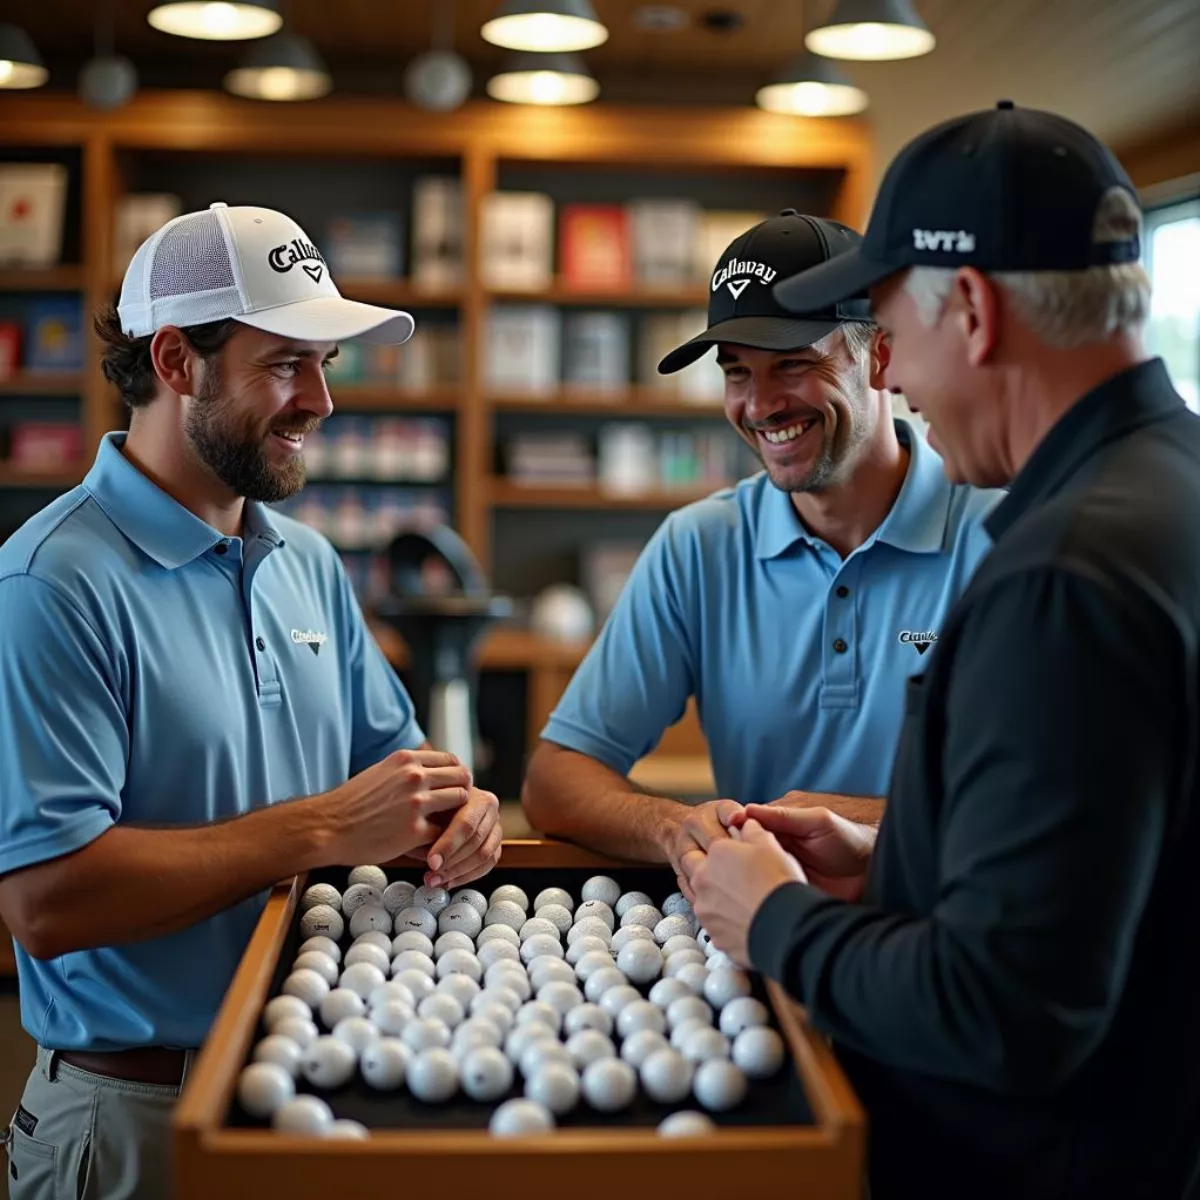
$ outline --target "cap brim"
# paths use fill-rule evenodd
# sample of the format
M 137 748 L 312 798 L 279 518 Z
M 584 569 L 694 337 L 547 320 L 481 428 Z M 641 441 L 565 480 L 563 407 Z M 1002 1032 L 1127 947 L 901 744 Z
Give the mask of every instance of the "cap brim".
M 774 351 L 800 350 L 818 341 L 846 323 L 838 320 L 798 320 L 769 316 L 745 316 L 719 322 L 666 355 L 658 365 L 658 372 L 665 375 L 679 371 L 702 357 L 710 347 L 720 342 L 726 342 Z
M 270 333 L 305 341 L 345 341 L 357 339 L 380 344 L 402 344 L 412 337 L 415 326 L 414 318 L 409 313 L 351 300 L 338 296 L 325 296 L 260 310 L 236 317 L 241 322 Z
M 870 260 L 861 255 L 861 246 L 776 283 L 773 288 L 773 296 L 780 305 L 796 313 L 818 311 L 847 300 L 867 298 L 869 287 L 903 268 Z

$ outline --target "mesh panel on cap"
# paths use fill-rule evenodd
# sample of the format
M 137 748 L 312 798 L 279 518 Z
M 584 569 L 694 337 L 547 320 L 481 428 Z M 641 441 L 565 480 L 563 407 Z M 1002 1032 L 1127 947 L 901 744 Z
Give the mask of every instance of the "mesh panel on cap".
M 149 282 L 149 294 L 151 300 L 236 286 L 228 251 L 218 217 L 213 212 L 205 212 L 178 222 L 166 231 L 156 247 Z

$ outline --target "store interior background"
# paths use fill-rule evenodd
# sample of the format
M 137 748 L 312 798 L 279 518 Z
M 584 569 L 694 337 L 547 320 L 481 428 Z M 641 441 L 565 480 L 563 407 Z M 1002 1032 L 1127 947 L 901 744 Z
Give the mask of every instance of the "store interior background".
M 284 31 L 304 38 L 328 78 L 327 96 L 290 103 L 230 95 L 223 82 L 256 43 L 175 37 L 148 24 L 152 0 L 44 0 L 0 5 L 0 22 L 14 22 L 32 41 L 49 77 L 35 90 L 5 90 L 7 32 L 0 30 L 0 210 L 8 166 L 57 163 L 65 180 L 56 260 L 44 268 L 0 260 L 0 541 L 30 514 L 81 479 L 101 433 L 122 423 L 87 336 L 87 309 L 111 297 L 120 277 L 122 202 L 131 195 L 173 198 L 187 211 L 219 199 L 292 210 L 327 255 L 345 293 L 411 308 L 425 336 L 406 361 L 344 358 L 330 383 L 338 408 L 300 512 L 341 543 L 366 607 L 386 584 L 377 552 L 402 521 L 446 521 L 464 537 L 496 590 L 514 599 L 514 618 L 484 635 L 479 658 L 479 776 L 508 802 L 509 828 L 522 828 L 514 803 L 525 756 L 638 550 L 670 509 L 754 469 L 721 414 L 719 373 L 710 358 L 668 389 L 647 367 L 661 343 L 699 330 L 707 291 L 703 265 L 646 263 L 636 201 L 690 200 L 667 218 L 713 261 L 729 221 L 752 220 L 790 206 L 864 224 L 881 171 L 902 143 L 935 121 L 1006 99 L 1073 117 L 1105 139 L 1126 165 L 1149 211 L 1145 255 L 1156 287 L 1149 338 L 1191 406 L 1200 407 L 1200 0 L 916 0 L 915 9 L 936 41 L 931 52 L 903 60 L 833 63 L 868 99 L 861 113 L 835 117 L 781 116 L 758 109 L 755 96 L 802 55 L 806 34 L 829 20 L 835 0 L 682 0 L 670 5 L 593 0 L 608 39 L 578 57 L 599 88 L 596 99 L 571 108 L 499 102 L 487 90 L 509 55 L 480 34 L 497 0 L 283 0 Z M 437 208 L 435 179 L 460 190 L 466 232 L 508 220 L 545 251 L 497 265 L 465 255 L 457 281 L 418 279 L 417 191 Z M 637 768 L 640 781 L 673 794 L 704 796 L 712 789 L 702 740 L 690 713 Z M 6 939 L 0 957 L 0 1120 L 13 1109 L 33 1052 L 21 1029 Z M 465 102 L 447 113 L 422 107 L 411 65 L 431 49 L 454 51 L 470 74 Z M 80 75 L 95 56 L 122 56 L 137 75 L 133 97 L 111 109 L 95 103 L 130 81 L 125 67 L 94 75 L 92 100 L 80 99 Z M 515 213 L 487 213 L 490 191 L 532 194 Z M 379 641 L 404 674 L 405 647 L 378 624 Z M 0 211 L 0 256 L 13 250 L 12 215 Z M 671 143 L 656 162 L 651 149 L 656 130 Z

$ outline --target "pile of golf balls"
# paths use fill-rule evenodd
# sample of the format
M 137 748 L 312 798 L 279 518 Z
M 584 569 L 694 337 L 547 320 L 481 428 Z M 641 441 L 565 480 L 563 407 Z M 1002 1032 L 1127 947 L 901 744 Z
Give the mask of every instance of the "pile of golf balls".
M 418 1100 L 435 1106 L 463 1094 L 476 1102 L 496 1104 L 488 1129 L 499 1138 L 547 1132 L 582 1102 L 598 1113 L 626 1110 L 640 1090 L 656 1103 L 722 1112 L 741 1104 L 751 1079 L 768 1079 L 783 1067 L 786 1049 L 765 1005 L 752 996 L 750 977 L 713 946 L 680 892 L 657 905 L 646 893 L 626 892 L 606 875 L 589 878 L 577 898 L 561 888 L 547 887 L 532 897 L 515 885 L 500 885 L 487 895 L 470 887 L 455 892 L 390 881 L 378 866 L 351 870 L 344 893 L 328 884 L 312 885 L 300 899 L 301 944 L 291 971 L 261 1014 L 265 1033 L 238 1079 L 238 1099 L 246 1113 L 286 1132 L 329 1137 L 367 1137 L 369 1132 L 356 1122 L 335 1120 L 328 1103 L 300 1088 L 335 1091 L 358 1076 L 380 1093 L 405 1088 Z M 658 1126 L 661 1136 L 697 1136 L 716 1127 L 703 1112 L 683 1108 Z M 519 1080 L 522 1097 L 507 1100 Z

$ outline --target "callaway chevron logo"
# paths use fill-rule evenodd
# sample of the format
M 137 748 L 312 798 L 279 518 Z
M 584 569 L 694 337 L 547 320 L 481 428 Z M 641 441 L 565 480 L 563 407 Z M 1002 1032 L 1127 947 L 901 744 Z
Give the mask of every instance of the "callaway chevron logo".
M 751 282 L 756 278 L 765 285 L 770 283 L 777 275 L 777 270 L 759 261 L 730 259 L 726 264 L 715 271 L 711 283 L 711 289 L 714 293 L 724 284 L 736 300 Z
M 916 632 L 906 630 L 899 633 L 898 639 L 901 644 L 911 645 L 923 656 L 927 651 L 938 639 L 938 634 L 932 631 Z
M 307 645 L 314 655 L 319 655 L 320 649 L 328 639 L 326 633 L 309 630 L 304 631 L 293 629 L 291 633 L 291 639 L 294 644 L 301 645 Z

